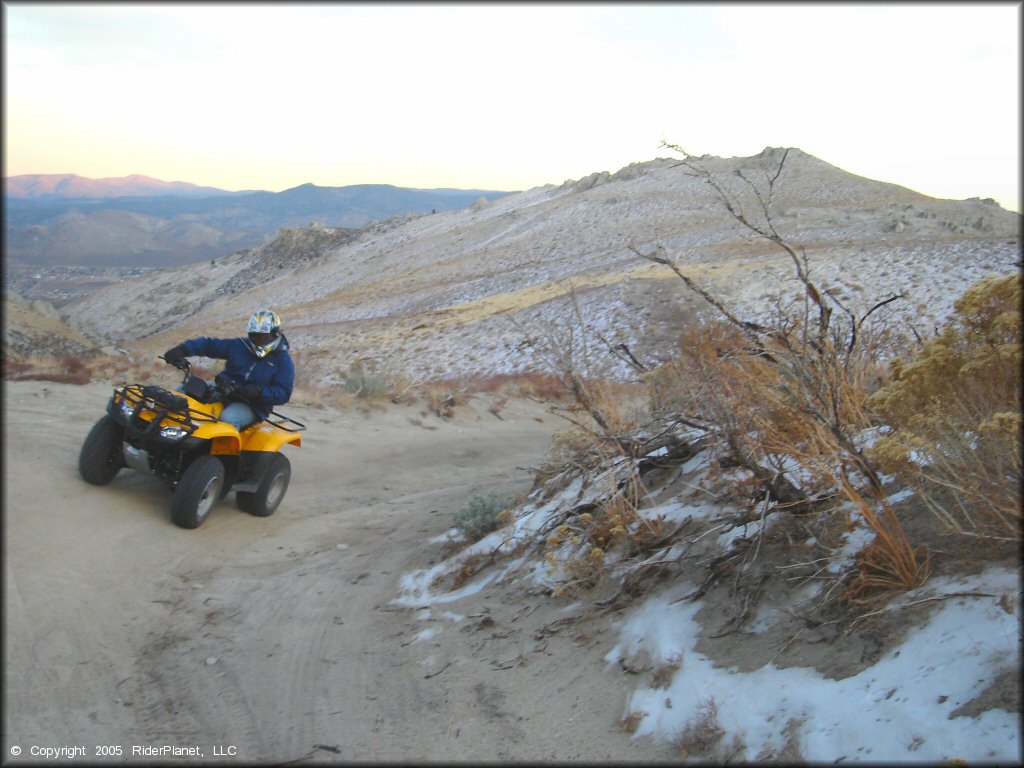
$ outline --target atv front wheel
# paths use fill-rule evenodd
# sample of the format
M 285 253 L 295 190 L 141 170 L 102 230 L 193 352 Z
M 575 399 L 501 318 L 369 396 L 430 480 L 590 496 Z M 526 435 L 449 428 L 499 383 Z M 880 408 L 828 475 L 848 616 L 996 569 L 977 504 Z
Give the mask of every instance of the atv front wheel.
M 262 517 L 270 516 L 278 507 L 283 499 L 290 481 L 290 462 L 284 454 L 275 454 L 271 460 L 262 480 L 259 486 L 255 492 L 236 491 L 236 505 L 242 510 L 252 515 Z
M 122 428 L 108 415 L 98 420 L 86 437 L 80 452 L 78 465 L 81 476 L 88 483 L 102 486 L 110 483 L 114 477 L 125 464 L 122 452 Z
M 221 490 L 225 481 L 225 469 L 220 460 L 214 456 L 204 455 L 196 458 L 187 469 L 179 482 L 172 501 L 171 512 L 172 521 L 181 528 L 193 529 L 201 525 L 221 496 Z

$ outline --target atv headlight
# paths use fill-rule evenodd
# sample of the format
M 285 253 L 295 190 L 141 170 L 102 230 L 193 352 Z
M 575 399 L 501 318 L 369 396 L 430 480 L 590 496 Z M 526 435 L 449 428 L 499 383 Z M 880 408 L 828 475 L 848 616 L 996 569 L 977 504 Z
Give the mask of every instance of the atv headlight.
M 188 433 L 186 430 L 176 426 L 165 426 L 160 429 L 160 436 L 165 439 L 176 441 L 185 437 Z
M 134 404 L 126 398 L 122 398 L 122 399 L 119 405 L 121 413 L 130 420 L 134 412 Z

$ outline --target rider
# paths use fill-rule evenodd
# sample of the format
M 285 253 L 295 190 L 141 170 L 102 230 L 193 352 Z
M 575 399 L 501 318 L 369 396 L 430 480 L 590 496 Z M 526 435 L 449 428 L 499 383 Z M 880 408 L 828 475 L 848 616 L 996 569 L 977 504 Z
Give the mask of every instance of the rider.
M 221 420 L 232 424 L 240 430 L 267 417 L 274 406 L 288 403 L 294 385 L 294 364 L 289 353 L 289 344 L 282 332 L 281 318 L 272 310 L 257 310 L 249 319 L 246 338 L 217 338 L 201 337 L 188 340 L 165 352 L 164 357 L 169 364 L 179 366 L 187 356 L 202 356 L 226 360 L 225 369 L 216 375 L 216 382 L 229 392 L 228 401 L 220 416 Z

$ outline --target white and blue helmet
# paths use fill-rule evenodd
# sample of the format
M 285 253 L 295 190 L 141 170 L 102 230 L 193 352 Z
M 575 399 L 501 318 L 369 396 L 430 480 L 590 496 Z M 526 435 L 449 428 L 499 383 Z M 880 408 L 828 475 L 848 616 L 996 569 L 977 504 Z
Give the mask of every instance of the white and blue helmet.
M 247 328 L 249 348 L 260 358 L 264 357 L 278 347 L 281 341 L 281 319 L 276 313 L 270 310 L 258 310 L 250 317 Z

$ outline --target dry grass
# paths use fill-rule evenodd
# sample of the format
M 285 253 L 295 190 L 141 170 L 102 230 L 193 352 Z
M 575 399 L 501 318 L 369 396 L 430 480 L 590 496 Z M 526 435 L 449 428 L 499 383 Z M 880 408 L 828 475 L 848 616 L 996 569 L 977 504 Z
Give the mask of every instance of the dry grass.
M 492 393 L 531 398 L 545 402 L 563 400 L 566 394 L 563 384 L 558 378 L 552 375 L 536 372 L 524 372 L 481 376 L 468 376 L 459 378 L 456 383 L 448 381 L 448 385 L 471 394 L 484 393 Z
M 619 720 L 619 724 L 620 728 L 627 733 L 631 734 L 636 732 L 643 718 L 647 716 L 647 712 L 641 712 L 635 711 L 629 713 Z
M 681 667 L 682 663 L 681 658 L 676 657 L 667 663 L 660 666 L 653 672 L 650 687 L 654 689 L 668 689 L 671 684 L 674 677 Z
M 674 743 L 684 757 L 694 754 L 705 754 L 722 740 L 725 733 L 718 720 L 718 707 L 714 699 L 709 697 L 698 708 L 696 716 L 687 723 L 675 738 Z

